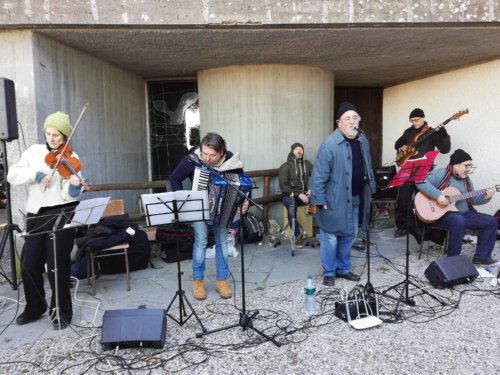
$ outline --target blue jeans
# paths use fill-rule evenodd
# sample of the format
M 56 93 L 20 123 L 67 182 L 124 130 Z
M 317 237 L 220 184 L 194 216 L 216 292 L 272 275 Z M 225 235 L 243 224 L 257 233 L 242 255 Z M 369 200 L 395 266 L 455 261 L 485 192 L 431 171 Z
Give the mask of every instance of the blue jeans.
M 490 259 L 492 251 L 495 245 L 497 230 L 497 221 L 494 216 L 469 210 L 463 213 L 455 212 L 448 212 L 440 219 L 436 223 L 437 226 L 446 228 L 448 231 L 448 245 L 447 256 L 459 255 L 461 253 L 462 241 L 466 228 L 478 231 L 478 240 L 476 250 L 474 256 L 483 259 Z
M 193 224 L 195 240 L 193 248 L 192 270 L 193 274 L 193 280 L 204 280 L 205 262 L 206 250 L 208 239 L 208 234 L 209 226 L 204 222 L 195 222 Z M 227 247 L 228 232 L 226 228 L 222 228 L 218 225 L 210 226 L 213 231 L 216 244 L 215 252 L 216 272 L 216 276 L 217 280 L 225 280 L 228 276 L 228 245 Z
M 301 229 L 299 224 L 296 219 L 297 213 L 297 207 L 305 205 L 301 199 L 297 198 L 293 198 L 293 199 L 289 196 L 285 196 L 281 199 L 283 204 L 287 210 L 288 221 L 290 225 L 290 229 L 294 228 L 294 232 L 295 236 L 301 235 Z
M 350 255 L 351 249 L 357 235 L 358 229 L 358 222 L 359 206 L 355 205 L 353 209 L 354 225 L 354 236 L 337 236 L 332 233 L 320 229 L 320 258 L 323 269 L 323 276 L 334 276 L 347 274 L 351 268 L 351 259 Z

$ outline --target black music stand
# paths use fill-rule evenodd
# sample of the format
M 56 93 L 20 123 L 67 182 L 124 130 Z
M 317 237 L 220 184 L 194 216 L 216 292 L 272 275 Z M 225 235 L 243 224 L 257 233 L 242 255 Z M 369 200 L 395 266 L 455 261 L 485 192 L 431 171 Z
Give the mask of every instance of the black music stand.
M 407 160 L 401 167 L 401 169 L 387 186 L 389 188 L 398 187 L 402 185 L 423 182 L 431 169 L 434 161 L 439 151 L 436 150 L 427 152 L 423 158 Z M 410 253 L 409 246 L 409 231 L 406 232 L 406 253 L 405 276 L 405 280 L 388 288 L 381 293 L 384 295 L 391 290 L 403 287 L 398 298 L 398 303 L 402 301 L 410 306 L 415 306 L 415 301 L 409 297 L 409 286 L 410 284 L 419 289 L 421 288 L 411 281 L 409 279 L 409 257 Z M 411 202 L 411 197 L 410 195 L 407 208 L 406 217 L 408 223 L 410 219 L 409 213 Z M 423 292 L 431 296 L 430 294 L 423 290 Z
M 205 335 L 233 328 L 241 326 L 244 332 L 248 327 L 280 348 L 281 344 L 279 342 L 253 326 L 253 322 L 252 319 L 260 313 L 257 309 L 250 317 L 246 311 L 245 275 L 244 258 L 244 235 L 242 226 L 243 224 L 243 218 L 241 216 L 239 228 L 238 227 L 240 241 L 242 288 L 242 308 L 239 317 L 238 323 L 200 333 L 196 333 L 196 337 L 199 338 Z M 189 161 L 197 165 L 202 166 L 210 170 L 209 171 L 225 181 L 230 188 L 239 196 L 239 209 L 241 213 L 245 200 L 247 200 L 260 210 L 263 211 L 262 207 L 233 185 L 232 181 L 229 180 L 220 173 L 202 161 L 194 154 L 189 154 L 188 157 Z
M 55 298 L 55 317 L 50 317 L 60 323 L 59 301 L 57 257 L 56 246 L 56 233 L 59 231 L 72 228 L 76 228 L 83 225 L 88 225 L 98 223 L 110 198 L 106 197 L 104 198 L 97 198 L 80 201 L 73 201 L 57 205 L 41 207 L 34 218 L 26 218 L 26 222 L 31 221 L 30 225 L 33 229 L 28 233 L 24 233 L 20 236 L 25 237 L 40 234 L 44 234 L 49 233 L 53 243 L 54 270 Z
M 149 226 L 174 223 L 176 230 L 176 251 L 177 269 L 178 289 L 176 293 L 165 311 L 166 314 L 181 326 L 188 321 L 193 315 L 205 333 L 207 331 L 191 304 L 185 295 L 182 285 L 181 277 L 183 273 L 180 266 L 180 246 L 179 242 L 181 222 L 189 222 L 206 221 L 210 219 L 208 208 L 208 200 L 206 191 L 181 191 L 153 194 L 144 194 L 140 196 L 145 209 L 147 225 Z M 169 311 L 177 297 L 179 300 L 179 320 L 172 316 Z M 184 301 L 192 312 L 187 316 Z
M 75 212 L 75 208 L 79 203 L 79 201 L 72 201 L 66 203 L 53 206 L 46 206 L 40 208 L 35 217 L 27 217 L 26 222 L 30 222 L 31 231 L 20 235 L 23 237 L 27 237 L 42 234 L 48 234 L 52 241 L 53 245 L 54 269 L 53 269 L 55 281 L 54 280 L 55 289 L 53 292 L 55 295 L 55 315 L 51 314 L 51 318 L 60 323 L 58 279 L 58 269 L 56 245 L 56 232 L 63 230 L 68 229 L 67 225 L 70 223 Z

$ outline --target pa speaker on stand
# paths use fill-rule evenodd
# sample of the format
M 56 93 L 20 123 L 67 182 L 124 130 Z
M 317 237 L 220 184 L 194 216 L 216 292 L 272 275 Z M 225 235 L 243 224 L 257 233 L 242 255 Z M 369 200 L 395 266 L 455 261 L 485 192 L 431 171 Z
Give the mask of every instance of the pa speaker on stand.
M 11 141 L 18 138 L 17 117 L 16 108 L 15 89 L 14 82 L 9 79 L 0 77 L 0 140 L 5 141 Z

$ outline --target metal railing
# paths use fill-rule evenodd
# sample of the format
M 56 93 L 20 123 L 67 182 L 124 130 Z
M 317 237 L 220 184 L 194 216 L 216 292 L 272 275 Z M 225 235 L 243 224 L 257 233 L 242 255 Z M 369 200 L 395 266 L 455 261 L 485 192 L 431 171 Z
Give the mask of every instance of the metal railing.
M 270 195 L 271 179 L 278 176 L 278 169 L 268 169 L 266 170 L 259 170 L 244 172 L 251 178 L 262 178 L 262 196 L 254 199 L 255 202 L 263 206 L 262 219 L 266 233 L 267 232 L 269 217 L 269 205 L 277 202 L 281 202 L 281 194 Z M 89 192 L 120 190 L 160 189 L 166 187 L 167 180 L 157 180 L 153 181 L 136 183 L 121 183 L 99 184 L 95 184 L 90 187 Z

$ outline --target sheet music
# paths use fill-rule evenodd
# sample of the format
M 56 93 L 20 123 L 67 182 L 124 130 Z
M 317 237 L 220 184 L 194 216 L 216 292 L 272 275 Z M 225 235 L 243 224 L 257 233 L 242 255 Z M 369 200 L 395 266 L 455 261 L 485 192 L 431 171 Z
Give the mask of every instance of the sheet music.
M 403 164 L 398 172 L 385 188 L 387 189 L 403 185 L 410 179 L 411 182 L 420 182 L 424 180 L 432 164 L 436 157 L 439 152 L 438 150 L 434 150 L 426 153 L 423 157 L 416 159 L 409 159 Z
M 207 190 L 202 191 L 198 191 L 178 190 L 180 191 L 155 194 L 142 194 L 141 199 L 146 215 L 147 226 L 175 223 L 174 201 L 177 207 L 177 211 L 179 222 L 210 221 L 210 216 L 208 208 L 208 194 Z
M 82 225 L 88 225 L 98 223 L 101 218 L 108 203 L 111 197 L 105 197 L 103 198 L 95 198 L 86 200 L 82 200 L 75 209 L 75 213 L 71 222 L 66 227 L 76 227 Z

